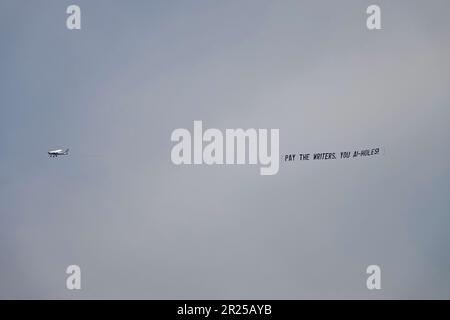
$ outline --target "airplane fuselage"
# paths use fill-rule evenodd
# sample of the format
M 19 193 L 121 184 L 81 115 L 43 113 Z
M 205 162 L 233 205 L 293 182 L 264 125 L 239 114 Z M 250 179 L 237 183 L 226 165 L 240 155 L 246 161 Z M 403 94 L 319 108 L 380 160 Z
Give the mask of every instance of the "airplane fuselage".
M 64 150 L 60 149 L 56 150 L 48 151 L 48 152 L 49 157 L 55 157 L 64 155 L 68 155 L 68 153 L 69 149 Z

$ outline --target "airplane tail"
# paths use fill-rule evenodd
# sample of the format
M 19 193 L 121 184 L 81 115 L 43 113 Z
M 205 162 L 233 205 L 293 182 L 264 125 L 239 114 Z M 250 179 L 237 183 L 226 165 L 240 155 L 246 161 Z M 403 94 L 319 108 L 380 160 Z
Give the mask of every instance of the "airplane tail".
M 66 149 L 64 152 L 65 155 L 68 155 L 69 151 L 69 149 Z

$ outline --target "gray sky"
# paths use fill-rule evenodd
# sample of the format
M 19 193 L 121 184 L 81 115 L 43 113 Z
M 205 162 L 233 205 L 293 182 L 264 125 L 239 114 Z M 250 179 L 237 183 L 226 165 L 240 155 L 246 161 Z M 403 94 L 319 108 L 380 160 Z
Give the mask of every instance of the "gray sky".
M 264 1 L 23 1 L 1 0 L 0 11 L 0 298 L 209 298 L 299 299 L 304 298 L 450 298 L 450 239 L 449 229 L 450 187 L 450 25 L 448 1 Z M 256 166 L 174 166 L 170 160 L 171 132 L 178 127 L 192 130 L 193 120 L 201 120 L 206 128 L 280 128 L 280 153 L 341 151 L 381 146 L 384 153 L 378 157 L 340 161 L 282 163 L 278 175 L 261 177 Z M 366 30 L 366 7 L 374 2 L 382 7 L 382 31 Z M 68 291 L 65 287 L 67 265 L 76 264 L 82 268 L 82 291 Z M 82 30 L 66 30 L 66 7 L 74 2 L 82 8 Z M 382 291 L 366 289 L 366 266 L 377 263 L 382 268 Z M 49 160 L 46 150 L 69 146 L 71 156 Z

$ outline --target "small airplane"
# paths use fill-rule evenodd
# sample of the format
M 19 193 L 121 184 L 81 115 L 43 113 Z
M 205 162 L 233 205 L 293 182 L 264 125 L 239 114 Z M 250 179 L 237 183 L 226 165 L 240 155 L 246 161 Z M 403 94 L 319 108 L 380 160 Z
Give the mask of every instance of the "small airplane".
M 49 158 L 50 157 L 55 157 L 64 155 L 68 155 L 69 149 L 61 150 L 63 149 L 60 149 L 56 150 L 48 151 Z

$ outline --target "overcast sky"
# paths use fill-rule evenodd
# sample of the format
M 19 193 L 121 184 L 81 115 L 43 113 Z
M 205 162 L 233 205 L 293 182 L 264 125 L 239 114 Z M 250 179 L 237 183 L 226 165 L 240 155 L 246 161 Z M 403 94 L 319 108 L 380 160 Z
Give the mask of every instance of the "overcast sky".
M 450 298 L 450 160 L 450 2 L 446 0 L 420 1 L 376 1 L 382 11 L 382 30 L 370 31 L 366 28 L 366 8 L 375 1 L 232 0 L 228 1 L 34 1 L 0 0 L 0 298 L 130 298 L 173 299 L 430 298 Z M 280 153 L 334 152 L 376 147 L 383 148 L 379 156 L 361 159 L 281 163 L 278 175 L 261 177 L 258 166 L 174 166 L 170 158 L 172 130 L 179 128 L 193 129 L 193 120 L 202 120 L 204 128 L 276 128 L 280 130 Z M 82 8 L 82 30 L 70 31 L 66 28 L 66 7 L 74 2 Z M 82 271 L 82 291 L 70 291 L 65 288 L 67 265 L 78 264 Z M 366 289 L 366 266 L 378 264 L 382 271 L 382 291 Z M 47 150 L 70 147 L 70 156 L 48 159 Z

